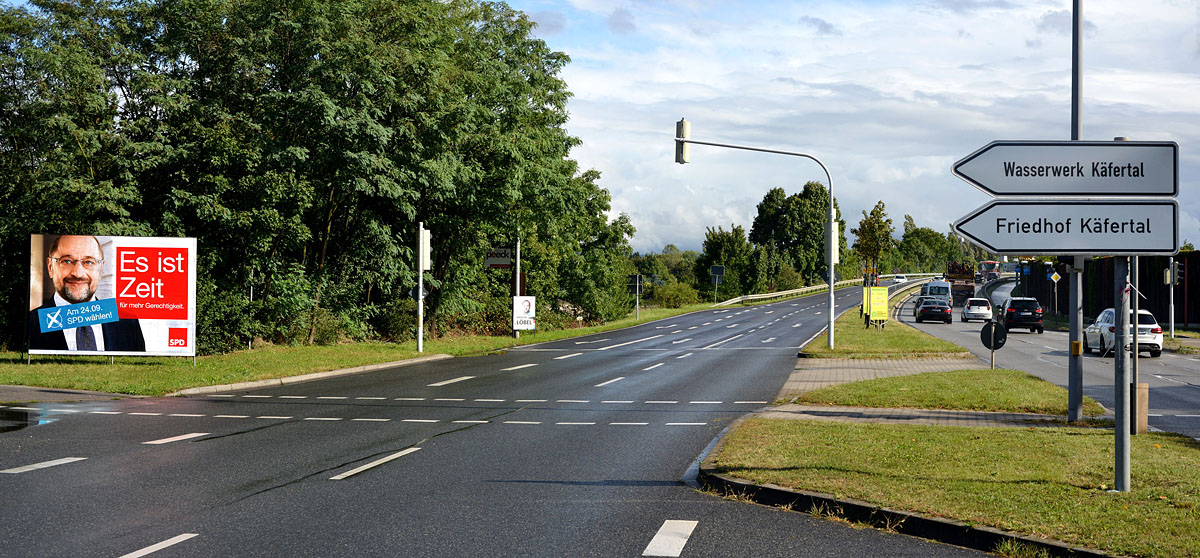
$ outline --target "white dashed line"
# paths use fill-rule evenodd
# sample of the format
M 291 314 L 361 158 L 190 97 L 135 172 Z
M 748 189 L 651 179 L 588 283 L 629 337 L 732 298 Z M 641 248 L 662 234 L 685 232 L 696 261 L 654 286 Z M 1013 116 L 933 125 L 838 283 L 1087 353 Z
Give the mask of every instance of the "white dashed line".
M 204 436 L 210 434 L 205 432 L 196 432 L 162 439 L 144 442 L 141 444 L 146 445 L 160 445 Z
M 602 387 L 607 386 L 625 379 L 625 377 L 618 377 L 595 385 L 594 387 Z
M 652 336 L 627 342 L 614 345 L 611 345 L 597 349 L 599 351 L 603 351 L 611 349 L 651 340 L 656 339 L 663 336 L 661 334 Z
M 514 402 L 521 403 L 544 403 L 549 401 L 546 399 L 518 399 Z
M 649 404 L 676 404 L 679 402 L 676 400 L 649 400 L 644 403 Z
M 704 426 L 708 423 L 700 422 L 676 422 L 672 423 L 666 423 L 666 426 Z
M 532 363 L 528 364 L 525 364 L 501 369 L 501 371 L 512 371 L 532 367 L 537 366 L 537 363 Z
M 307 396 L 285 395 L 283 396 L 279 396 L 280 399 L 305 399 L 308 397 Z
M 214 415 L 214 418 L 225 418 L 242 419 L 251 418 L 247 415 Z
M 183 413 L 174 413 L 167 416 L 176 417 L 193 417 L 191 418 L 199 417 L 203 417 L 207 416 L 203 414 Z
M 128 554 L 123 555 L 119 558 L 140 558 L 198 536 L 196 533 L 185 533 L 163 541 Z
M 344 419 L 336 417 L 307 417 L 302 420 L 307 421 L 325 421 L 329 422 L 336 421 L 340 421 Z
M 426 385 L 428 387 L 440 387 L 454 383 L 463 381 L 475 378 L 475 376 L 464 376 L 452 379 Z
M 354 399 L 359 400 L 385 400 L 388 398 L 384 397 L 357 397 Z
M 451 423 L 462 424 L 486 424 L 490 422 L 486 420 L 456 420 Z
M 434 401 L 449 402 L 462 402 L 466 400 L 462 398 L 461 398 L 435 398 Z
M 724 402 L 720 401 L 689 401 L 689 404 L 721 404 Z
M 244 395 L 241 397 L 246 398 L 271 398 L 274 396 L 268 395 Z
M 441 421 L 434 419 L 402 419 L 401 422 L 416 423 L 437 423 Z
M 123 413 L 116 411 L 90 411 L 89 414 L 113 415 L 118 415 Z M 172 416 L 178 416 L 176 415 L 169 415 Z M 202 416 L 201 414 L 197 416 Z
M 644 550 L 642 556 L 673 557 L 678 557 L 682 554 L 684 547 L 698 523 L 697 521 L 673 520 L 666 520 Z
M 531 425 L 538 425 L 542 423 L 538 421 L 505 421 L 504 424 L 508 424 Z
M 620 426 L 645 426 L 650 424 L 647 422 L 613 422 L 609 425 Z
M 161 416 L 163 413 L 151 412 L 130 412 L 129 415 L 138 416 Z
M 672 341 L 672 344 L 678 344 L 690 341 L 693 339 L 691 338 L 686 338 L 684 339 L 679 340 L 675 341 Z
M 734 404 L 766 404 L 769 402 L 767 401 L 735 401 Z
M 587 400 L 562 399 L 560 399 L 555 402 L 560 403 L 588 403 L 591 401 Z
M 635 402 L 631 400 L 606 400 L 600 402 L 603 404 L 632 404 Z
M 350 420 L 353 422 L 388 422 L 392 419 L 380 418 L 356 418 Z
M 422 448 L 416 447 L 412 447 L 400 451 L 396 453 L 330 478 L 330 480 L 343 480 L 354 475 L 358 474 L 375 467 L 420 450 Z
M 664 365 L 664 363 L 658 363 L 643 369 L 643 371 L 648 371 L 660 367 Z
M 695 353 L 686 353 L 686 354 L 676 357 L 677 359 L 681 359 L 689 357 L 693 355 Z
M 423 401 L 427 399 L 425 398 L 409 397 L 397 397 L 399 398 L 394 398 L 395 401 Z
M 319 400 L 345 400 L 349 398 L 345 396 L 344 396 L 320 396 L 316 398 Z
M 554 357 L 554 360 L 563 360 L 571 358 L 582 355 L 584 353 L 582 353 L 576 352 L 578 353 L 573 353 L 556 357 Z
M 266 415 L 262 416 L 257 416 L 256 419 L 273 420 L 285 420 L 295 418 L 292 416 L 277 416 Z
M 18 474 L 40 469 L 52 467 L 84 460 L 88 458 L 80 457 L 69 457 L 47 461 L 0 471 L 0 473 L 13 474 Z
M 724 340 L 719 341 L 708 346 L 701 348 L 704 349 L 710 349 L 734 340 L 743 336 L 743 334 L 739 334 Z
M 578 426 L 595 425 L 595 422 L 557 422 L 556 425 L 567 425 Z

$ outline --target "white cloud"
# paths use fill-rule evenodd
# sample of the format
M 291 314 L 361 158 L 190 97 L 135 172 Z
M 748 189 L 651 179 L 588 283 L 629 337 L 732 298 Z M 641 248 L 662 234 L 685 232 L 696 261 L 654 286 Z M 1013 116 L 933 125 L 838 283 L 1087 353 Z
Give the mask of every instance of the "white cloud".
M 943 232 L 949 223 L 987 201 L 988 197 L 950 174 L 953 162 L 995 139 L 1070 139 L 1070 17 L 1059 0 L 755 2 L 610 2 L 575 0 L 569 5 L 528 0 L 509 3 L 518 9 L 561 8 L 567 22 L 562 33 L 542 35 L 550 46 L 573 57 L 563 76 L 574 95 L 567 130 L 585 142 L 572 154 L 584 166 L 599 169 L 616 211 L 628 213 L 638 230 L 632 244 L 639 251 L 659 250 L 667 243 L 697 250 L 707 227 L 750 226 L 759 200 L 774 185 L 796 193 L 807 180 L 826 180 L 817 165 L 793 158 L 694 146 L 690 165 L 672 163 L 674 122 L 683 115 L 693 122 L 693 138 L 808 152 L 821 158 L 832 174 L 834 191 L 850 227 L 880 199 L 896 223 L 909 213 L 921 224 Z M 1180 143 L 1181 238 L 1200 241 L 1200 150 L 1200 13 L 1193 1 L 1150 0 L 1136 3 L 1111 2 L 1085 5 L 1083 139 L 1168 139 Z M 610 15 L 624 10 L 631 25 L 621 34 L 608 25 Z

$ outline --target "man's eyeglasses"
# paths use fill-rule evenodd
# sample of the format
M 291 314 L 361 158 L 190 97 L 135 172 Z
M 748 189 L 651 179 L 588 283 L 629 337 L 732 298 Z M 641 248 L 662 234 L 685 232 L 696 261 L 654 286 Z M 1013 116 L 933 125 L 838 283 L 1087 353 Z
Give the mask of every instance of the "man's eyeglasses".
M 85 270 L 94 270 L 105 260 L 100 260 L 89 258 L 77 259 L 50 257 L 49 259 L 55 262 L 59 268 L 65 270 L 74 268 L 77 264 L 81 264 Z

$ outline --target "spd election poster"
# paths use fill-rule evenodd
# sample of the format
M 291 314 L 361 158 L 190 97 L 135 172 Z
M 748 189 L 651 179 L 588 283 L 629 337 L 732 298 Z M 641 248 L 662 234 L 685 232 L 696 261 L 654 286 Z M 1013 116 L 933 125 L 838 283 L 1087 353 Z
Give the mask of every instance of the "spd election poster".
M 27 323 L 27 336 L 30 354 L 86 354 L 176 356 L 196 356 L 196 273 L 197 243 L 196 238 L 131 237 L 79 235 L 30 235 L 30 294 Z

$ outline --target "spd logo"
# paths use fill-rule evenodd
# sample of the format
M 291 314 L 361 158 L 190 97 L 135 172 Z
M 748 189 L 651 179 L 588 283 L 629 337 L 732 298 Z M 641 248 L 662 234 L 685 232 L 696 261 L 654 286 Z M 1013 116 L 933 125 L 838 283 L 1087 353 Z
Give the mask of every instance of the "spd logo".
M 168 328 L 168 347 L 173 348 L 186 348 L 188 345 L 188 328 Z

